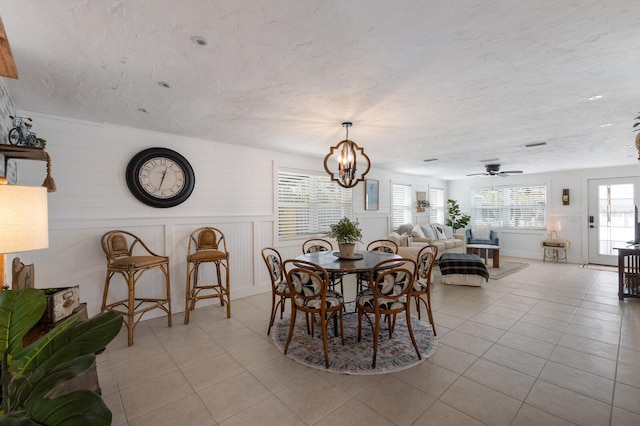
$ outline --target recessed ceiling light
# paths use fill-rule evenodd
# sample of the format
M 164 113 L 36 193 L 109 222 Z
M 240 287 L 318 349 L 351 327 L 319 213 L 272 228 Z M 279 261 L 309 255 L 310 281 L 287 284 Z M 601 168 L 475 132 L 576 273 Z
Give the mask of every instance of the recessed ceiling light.
M 144 108 L 138 108 L 138 111 L 144 113 L 148 113 L 148 110 Z
M 422 160 L 425 162 L 429 162 L 436 161 L 439 159 L 435 158 L 431 158 L 429 159 Z
M 612 125 L 612 123 L 604 123 L 606 124 L 602 124 L 598 127 L 604 128 L 613 126 Z
M 525 144 L 524 146 L 528 148 L 542 146 L 547 145 L 547 142 L 536 142 L 538 143 L 533 143 Z
M 208 45 L 209 44 L 208 40 L 203 37 L 199 36 L 195 36 L 191 37 L 192 42 L 197 45 L 203 47 Z
M 590 101 L 597 100 L 601 99 L 603 96 L 604 95 L 594 95 L 588 98 Z
M 161 82 L 158 82 L 158 86 L 159 85 L 162 87 L 167 88 L 171 88 L 171 85 L 167 82 L 163 81 L 159 81 Z

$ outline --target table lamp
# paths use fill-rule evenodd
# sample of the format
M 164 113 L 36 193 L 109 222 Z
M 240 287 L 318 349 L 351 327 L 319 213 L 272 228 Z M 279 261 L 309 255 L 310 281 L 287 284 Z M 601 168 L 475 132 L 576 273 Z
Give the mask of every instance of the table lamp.
M 548 237 L 553 240 L 557 240 L 557 232 L 561 230 L 561 222 L 558 220 L 547 221 L 547 229 L 549 233 Z
M 7 286 L 5 264 L 6 266 L 6 254 L 40 249 L 48 247 L 48 220 L 47 189 L 43 187 L 32 187 L 12 185 L 7 185 L 5 178 L 0 177 L 0 291 Z

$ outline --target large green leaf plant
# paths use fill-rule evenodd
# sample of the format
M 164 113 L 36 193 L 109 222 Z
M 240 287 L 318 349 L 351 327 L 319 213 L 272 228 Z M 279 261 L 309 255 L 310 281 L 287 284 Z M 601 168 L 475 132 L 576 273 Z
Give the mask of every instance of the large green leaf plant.
M 76 313 L 28 347 L 23 348 L 22 341 L 24 336 L 40 319 L 46 307 L 46 299 L 43 291 L 35 289 L 24 289 L 15 291 L 10 290 L 0 293 L 0 343 L 2 399 L 0 414 L 0 426 L 9 425 L 110 425 L 112 415 L 99 394 L 89 391 L 65 391 L 64 386 L 65 382 L 88 371 L 95 360 L 95 353 L 105 347 L 119 332 L 123 321 L 121 316 L 111 311 L 99 314 L 87 320 L 80 320 Z

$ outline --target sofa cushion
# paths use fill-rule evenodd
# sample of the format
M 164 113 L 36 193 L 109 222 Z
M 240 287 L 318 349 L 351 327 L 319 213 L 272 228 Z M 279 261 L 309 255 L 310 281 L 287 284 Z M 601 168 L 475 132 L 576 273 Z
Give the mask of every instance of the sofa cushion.
M 414 237 L 422 238 L 426 238 L 426 237 L 421 228 L 420 225 L 417 225 L 412 229 L 411 234 Z
M 453 228 L 448 226 L 443 226 L 444 232 L 445 236 L 446 234 L 447 239 L 454 239 Z
M 392 241 L 398 245 L 399 246 L 401 246 L 401 235 L 394 231 L 395 232 L 391 232 L 387 237 L 388 240 Z
M 442 240 L 445 246 L 445 249 L 449 249 L 457 247 L 456 246 L 456 242 L 457 240 L 452 239 L 450 240 Z
M 431 225 L 427 224 L 426 225 L 422 225 L 421 228 L 426 238 L 432 240 L 436 240 L 437 238 L 435 233 Z

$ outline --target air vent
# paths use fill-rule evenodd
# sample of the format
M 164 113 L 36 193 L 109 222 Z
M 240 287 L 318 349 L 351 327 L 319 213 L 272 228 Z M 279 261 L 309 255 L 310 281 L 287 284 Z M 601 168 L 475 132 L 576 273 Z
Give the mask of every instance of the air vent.
M 496 162 L 500 160 L 497 158 L 493 158 L 491 159 L 484 159 L 479 161 L 483 163 L 490 162 Z
M 425 162 L 431 162 L 439 160 L 436 158 L 432 158 L 423 160 Z
M 525 144 L 525 147 L 529 148 L 534 147 L 542 146 L 547 145 L 547 142 L 539 142 L 535 143 Z

